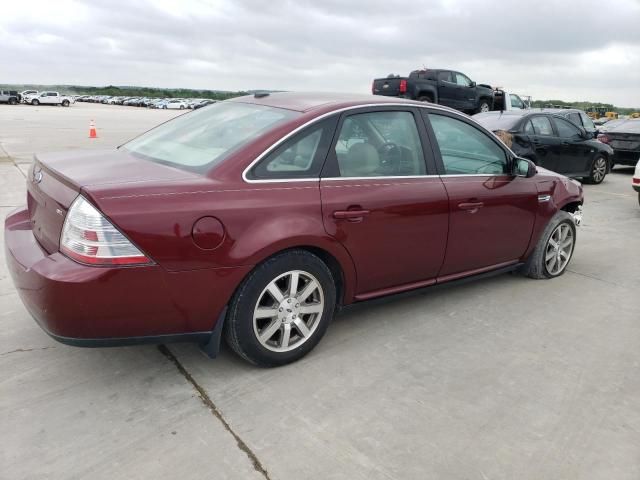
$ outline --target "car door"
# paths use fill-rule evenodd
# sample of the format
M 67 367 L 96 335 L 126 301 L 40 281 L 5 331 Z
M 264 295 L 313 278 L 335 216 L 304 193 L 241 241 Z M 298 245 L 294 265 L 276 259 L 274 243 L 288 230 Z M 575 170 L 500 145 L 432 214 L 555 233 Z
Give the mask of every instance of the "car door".
M 549 117 L 545 115 L 535 115 L 530 118 L 531 125 L 534 131 L 529 130 L 528 135 L 532 146 L 535 152 L 535 163 L 550 170 L 555 171 L 557 167 L 557 155 L 559 151 L 560 140 L 556 135 L 553 126 Z
M 437 165 L 449 197 L 450 209 L 449 233 L 445 260 L 438 279 L 443 281 L 516 263 L 522 258 L 529 244 L 538 208 L 538 196 L 535 181 L 511 174 L 511 153 L 492 135 L 462 115 L 433 111 L 423 113 L 435 150 Z
M 431 149 L 423 143 L 427 141 L 418 111 L 413 108 L 378 107 L 353 110 L 343 114 L 331 149 L 327 158 L 320 183 L 323 218 L 326 231 L 343 245 L 353 259 L 357 273 L 356 298 L 360 300 L 375 296 L 434 283 L 444 257 L 448 226 L 448 200 L 443 184 L 435 172 Z
M 438 95 L 439 99 L 437 103 L 454 108 L 458 107 L 456 95 L 456 87 L 455 81 L 452 76 L 452 72 L 448 71 L 438 71 L 437 77 L 438 79 Z
M 452 72 L 456 84 L 455 93 L 456 101 L 460 110 L 476 110 L 476 88 L 472 86 L 472 81 L 462 73 L 456 72 Z
M 556 116 L 552 118 L 560 142 L 557 147 L 556 171 L 568 175 L 574 175 L 583 174 L 589 171 L 593 147 L 586 142 L 578 128 L 572 123 L 567 120 Z

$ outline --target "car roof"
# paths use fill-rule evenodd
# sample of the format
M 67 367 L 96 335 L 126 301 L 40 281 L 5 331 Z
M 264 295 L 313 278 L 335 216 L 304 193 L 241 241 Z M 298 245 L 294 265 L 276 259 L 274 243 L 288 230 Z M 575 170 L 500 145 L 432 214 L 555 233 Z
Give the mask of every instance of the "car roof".
M 361 105 L 374 105 L 397 104 L 417 105 L 426 106 L 423 102 L 412 101 L 395 97 L 389 97 L 372 95 L 354 94 L 335 93 L 277 92 L 278 93 L 259 94 L 234 98 L 226 101 L 244 103 L 248 103 L 286 109 L 301 112 L 309 112 L 320 108 L 334 110 L 346 107 L 351 107 Z M 439 110 L 443 108 L 442 106 L 438 105 Z M 455 110 L 444 107 L 446 110 Z

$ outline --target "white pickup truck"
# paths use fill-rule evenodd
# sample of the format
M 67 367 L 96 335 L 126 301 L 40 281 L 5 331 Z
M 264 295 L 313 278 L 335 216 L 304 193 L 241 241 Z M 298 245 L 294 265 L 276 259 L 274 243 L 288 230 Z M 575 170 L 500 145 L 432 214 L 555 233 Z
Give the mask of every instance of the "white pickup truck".
M 519 95 L 508 92 L 501 88 L 496 88 L 494 91 L 494 97 L 493 110 L 507 111 L 516 110 L 529 109 L 531 99 L 526 97 L 523 100 Z
M 69 107 L 74 102 L 73 98 L 65 95 L 61 95 L 57 92 L 51 91 L 44 91 L 34 95 L 30 95 L 25 99 L 25 103 L 30 104 L 36 106 L 41 104 L 45 105 L 61 105 L 65 107 Z

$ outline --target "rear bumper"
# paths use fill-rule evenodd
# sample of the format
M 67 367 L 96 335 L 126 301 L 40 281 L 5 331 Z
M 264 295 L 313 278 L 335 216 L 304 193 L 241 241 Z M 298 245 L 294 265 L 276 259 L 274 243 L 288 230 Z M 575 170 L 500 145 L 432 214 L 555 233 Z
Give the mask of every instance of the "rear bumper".
M 82 346 L 108 346 L 177 341 L 207 341 L 235 288 L 250 268 L 209 269 L 170 273 L 158 265 L 118 268 L 85 266 L 75 262 L 58 252 L 50 254 L 43 250 L 33 235 L 27 209 L 17 209 L 5 219 L 5 250 L 7 264 L 15 286 L 26 308 L 42 328 L 55 339 L 67 344 Z
M 612 161 L 616 164 L 621 165 L 635 166 L 640 158 L 640 151 L 636 150 L 637 151 L 624 150 L 614 149 Z

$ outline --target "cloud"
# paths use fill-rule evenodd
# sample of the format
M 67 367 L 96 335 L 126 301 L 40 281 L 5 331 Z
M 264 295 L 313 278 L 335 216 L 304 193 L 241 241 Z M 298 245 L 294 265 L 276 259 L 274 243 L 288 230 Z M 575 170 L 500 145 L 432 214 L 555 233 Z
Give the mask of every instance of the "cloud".
M 404 7 L 388 0 L 318 1 L 182 0 L 80 2 L 69 0 L 54 2 L 42 0 L 25 9 L 14 2 L 0 18 L 0 41 L 3 46 L 4 81 L 24 83 L 66 83 L 104 85 L 110 84 L 221 89 L 268 89 L 368 92 L 373 78 L 393 72 L 403 74 L 422 66 L 458 69 L 479 82 L 498 85 L 535 98 L 606 101 L 622 106 L 640 106 L 640 4 L 637 0 L 585 1 L 505 1 L 489 4 L 472 0 L 445 0 L 413 3 Z

